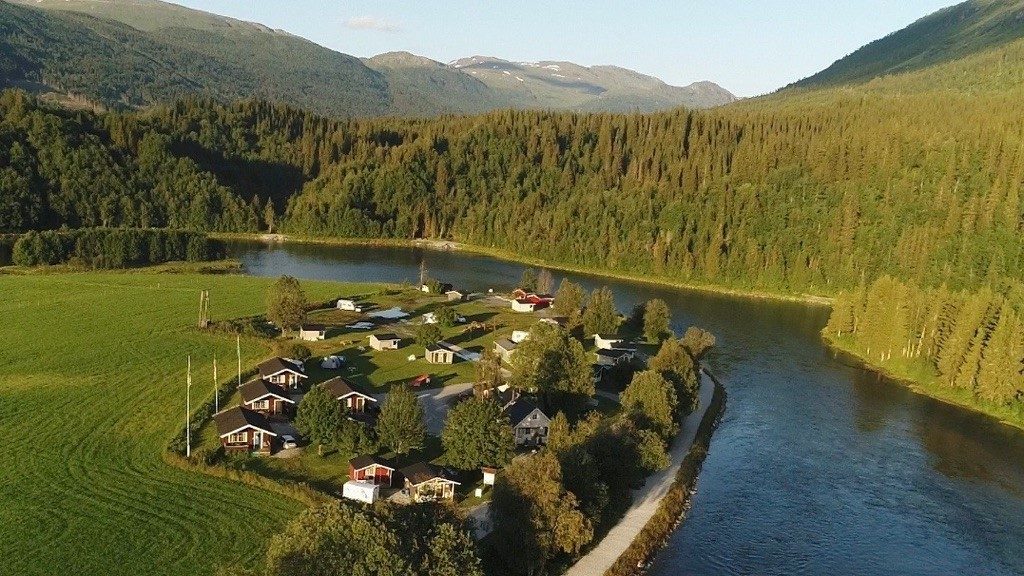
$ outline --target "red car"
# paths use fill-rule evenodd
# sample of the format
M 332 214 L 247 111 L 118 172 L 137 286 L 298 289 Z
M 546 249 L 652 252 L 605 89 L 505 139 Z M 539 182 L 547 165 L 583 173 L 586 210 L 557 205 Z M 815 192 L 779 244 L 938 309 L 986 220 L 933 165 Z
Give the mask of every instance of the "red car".
M 429 374 L 423 374 L 410 381 L 410 386 L 416 388 L 426 385 L 430 385 L 431 378 Z

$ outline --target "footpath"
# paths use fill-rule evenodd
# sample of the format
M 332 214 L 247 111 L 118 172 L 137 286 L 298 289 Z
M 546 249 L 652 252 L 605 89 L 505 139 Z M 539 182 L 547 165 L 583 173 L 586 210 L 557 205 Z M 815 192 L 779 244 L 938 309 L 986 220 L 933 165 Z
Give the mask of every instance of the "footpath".
M 604 574 L 630 545 L 643 528 L 656 512 L 663 497 L 667 494 L 675 479 L 676 473 L 692 444 L 704 414 L 710 404 L 715 386 L 710 378 L 703 377 L 699 394 L 700 400 L 698 409 L 686 417 L 670 449 L 670 463 L 669 467 L 648 477 L 645 485 L 637 490 L 633 491 L 633 502 L 623 517 L 594 548 L 567 571 L 565 576 L 599 576 Z

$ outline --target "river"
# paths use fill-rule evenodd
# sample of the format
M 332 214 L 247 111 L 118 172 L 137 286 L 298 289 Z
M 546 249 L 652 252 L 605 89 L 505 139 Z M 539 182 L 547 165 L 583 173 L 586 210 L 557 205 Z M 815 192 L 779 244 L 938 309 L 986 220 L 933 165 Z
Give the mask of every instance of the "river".
M 677 333 L 694 324 L 714 332 L 719 346 L 711 363 L 730 393 L 725 417 L 714 437 L 688 517 L 654 561 L 649 573 L 658 576 L 740 574 L 776 575 L 829 574 L 1024 574 L 1024 434 L 983 416 L 920 396 L 832 356 L 818 336 L 829 310 L 798 303 L 748 299 L 662 287 L 580 274 L 565 274 L 586 287 L 610 286 L 622 311 L 656 296 L 669 303 Z M 431 276 L 470 290 L 509 289 L 520 277 L 523 265 L 457 252 L 436 252 L 407 248 L 345 247 L 235 243 L 229 247 L 251 274 L 346 281 L 417 281 L 421 259 Z

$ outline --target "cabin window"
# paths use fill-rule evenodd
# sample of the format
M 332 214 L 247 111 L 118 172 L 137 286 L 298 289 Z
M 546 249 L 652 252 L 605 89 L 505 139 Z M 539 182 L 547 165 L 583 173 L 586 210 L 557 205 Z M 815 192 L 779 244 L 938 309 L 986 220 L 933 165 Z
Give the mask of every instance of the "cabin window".
M 243 443 L 247 442 L 247 432 L 241 431 L 243 432 L 239 432 L 231 433 L 228 437 L 228 442 L 232 444 L 236 444 Z
M 253 403 L 253 407 L 258 410 L 262 409 L 264 410 L 269 409 L 269 400 L 261 400 Z

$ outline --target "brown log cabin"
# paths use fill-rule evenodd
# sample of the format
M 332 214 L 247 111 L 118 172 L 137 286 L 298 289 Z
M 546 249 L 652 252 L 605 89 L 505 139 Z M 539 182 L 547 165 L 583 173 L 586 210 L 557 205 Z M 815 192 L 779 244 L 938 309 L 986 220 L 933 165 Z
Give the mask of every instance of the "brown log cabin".
M 328 390 L 334 398 L 338 400 L 342 408 L 346 413 L 355 414 L 362 414 L 366 412 L 368 408 L 376 403 L 376 399 L 368 393 L 349 381 L 339 376 L 330 379 L 320 384 Z
M 253 452 L 261 454 L 272 454 L 274 447 L 274 442 L 277 435 L 272 429 L 266 418 L 258 412 L 240 406 L 227 409 L 213 416 L 215 421 L 222 445 L 227 452 Z
M 304 372 L 304 367 L 302 363 L 288 358 L 274 357 L 260 364 L 258 368 L 261 379 L 283 387 L 287 390 L 296 390 L 307 376 Z
M 269 418 L 280 417 L 288 418 L 294 415 L 295 409 L 295 402 L 288 395 L 282 386 L 260 379 L 255 379 L 242 385 L 239 390 L 243 406 L 259 413 Z

